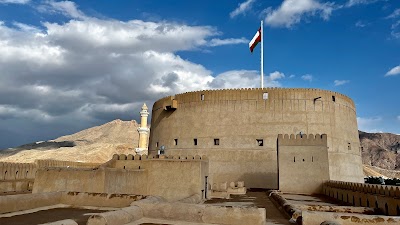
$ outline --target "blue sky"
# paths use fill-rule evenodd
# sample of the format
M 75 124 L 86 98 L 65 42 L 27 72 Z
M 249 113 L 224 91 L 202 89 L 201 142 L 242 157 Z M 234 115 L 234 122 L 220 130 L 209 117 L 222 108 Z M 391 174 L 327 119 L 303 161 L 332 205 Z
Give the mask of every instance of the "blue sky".
M 396 0 L 283 0 L 159 1 L 110 1 L 0 0 L 0 149 L 35 141 L 51 139 L 119 118 L 124 120 L 139 119 L 138 109 L 145 101 L 150 107 L 155 100 L 164 96 L 187 91 L 216 88 L 259 87 L 260 46 L 250 55 L 248 44 L 260 25 L 260 21 L 264 20 L 264 64 L 265 86 L 318 88 L 341 92 L 351 97 L 356 103 L 359 127 L 363 131 L 400 133 L 399 81 L 400 77 L 400 2 Z

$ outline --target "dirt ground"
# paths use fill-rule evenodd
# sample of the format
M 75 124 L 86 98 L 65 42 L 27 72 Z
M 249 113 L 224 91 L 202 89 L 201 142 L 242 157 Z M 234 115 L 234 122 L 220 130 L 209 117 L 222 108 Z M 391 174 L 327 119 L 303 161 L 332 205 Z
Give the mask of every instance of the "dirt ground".
M 96 210 L 73 208 L 55 208 L 57 209 L 52 209 L 40 211 L 33 213 L 26 214 L 0 218 L 0 224 L 9 225 L 34 225 L 46 223 L 53 222 L 66 219 L 71 219 L 75 221 L 80 225 L 85 225 L 92 212 L 93 213 L 98 213 L 105 212 L 102 210 Z

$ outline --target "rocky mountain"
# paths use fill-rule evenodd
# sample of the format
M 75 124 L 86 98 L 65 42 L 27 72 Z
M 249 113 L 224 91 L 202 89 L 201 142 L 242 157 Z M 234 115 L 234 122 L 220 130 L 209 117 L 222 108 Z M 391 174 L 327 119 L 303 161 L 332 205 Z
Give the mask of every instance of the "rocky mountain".
M 400 135 L 393 134 L 389 133 L 367 133 L 359 130 L 360 143 L 362 148 L 362 156 L 363 164 L 378 167 L 387 170 L 400 170 Z
M 0 161 L 13 162 L 34 162 L 35 159 L 51 159 L 75 161 L 99 163 L 109 160 L 115 152 L 122 154 L 131 154 L 137 146 L 139 137 L 137 130 L 139 126 L 136 121 L 129 121 L 115 120 L 105 124 L 83 130 L 74 134 L 60 137 L 54 140 L 37 142 L 24 145 L 14 148 L 0 151 Z

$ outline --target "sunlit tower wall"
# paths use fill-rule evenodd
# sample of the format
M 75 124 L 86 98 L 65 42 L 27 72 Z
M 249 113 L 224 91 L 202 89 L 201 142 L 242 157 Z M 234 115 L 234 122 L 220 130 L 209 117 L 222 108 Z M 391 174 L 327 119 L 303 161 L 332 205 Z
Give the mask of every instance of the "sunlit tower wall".
M 218 182 L 244 180 L 247 187 L 254 188 L 278 188 L 277 141 L 278 134 L 327 134 L 330 180 L 336 180 L 358 182 L 363 182 L 362 165 L 355 106 L 350 98 L 340 93 L 318 89 L 274 88 L 236 89 L 198 91 L 180 94 L 163 98 L 155 102 L 152 109 L 152 117 L 149 150 L 149 154 L 156 154 L 161 146 L 165 146 L 165 154 L 172 155 L 207 155 L 210 161 L 210 182 Z M 303 174 L 308 177 L 313 174 Z
M 141 109 L 140 115 L 141 117 L 141 121 L 140 126 L 138 129 L 139 135 L 139 139 L 138 148 L 135 149 L 136 153 L 141 155 L 149 153 L 148 152 L 148 145 L 149 133 L 150 129 L 149 129 L 147 124 L 148 116 L 149 114 L 147 105 L 144 103 Z

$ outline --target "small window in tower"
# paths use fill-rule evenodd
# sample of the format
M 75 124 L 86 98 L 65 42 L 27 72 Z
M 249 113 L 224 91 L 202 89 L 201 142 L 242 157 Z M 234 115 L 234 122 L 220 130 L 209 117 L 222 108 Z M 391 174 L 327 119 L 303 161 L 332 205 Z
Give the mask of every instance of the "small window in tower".
M 312 163 L 313 161 L 313 155 L 312 157 Z
M 214 139 L 214 145 L 219 145 L 220 144 L 220 140 L 218 139 Z
M 201 101 L 204 101 L 204 94 L 201 94 Z
M 295 162 L 296 162 L 295 159 L 296 160 L 294 156 L 294 161 Z
M 263 99 L 266 100 L 268 99 L 268 92 L 264 92 L 263 95 Z
M 351 143 L 348 143 L 348 150 L 351 150 Z
M 335 102 L 335 96 L 332 96 L 332 101 Z
M 178 145 L 178 139 L 174 139 L 174 145 Z
M 197 139 L 198 138 L 194 139 L 194 145 L 197 146 Z
M 156 142 L 156 149 L 159 145 L 159 142 Z
M 263 139 L 256 139 L 258 146 L 263 146 Z

